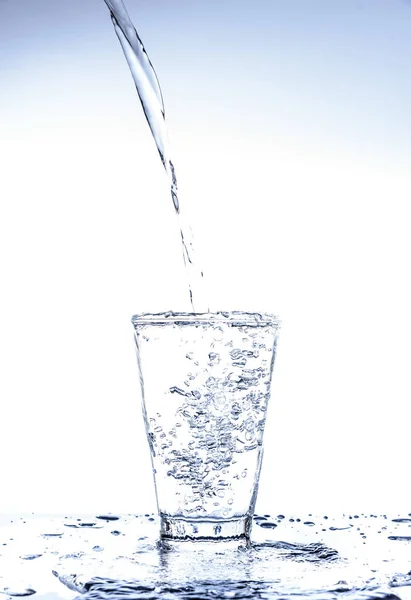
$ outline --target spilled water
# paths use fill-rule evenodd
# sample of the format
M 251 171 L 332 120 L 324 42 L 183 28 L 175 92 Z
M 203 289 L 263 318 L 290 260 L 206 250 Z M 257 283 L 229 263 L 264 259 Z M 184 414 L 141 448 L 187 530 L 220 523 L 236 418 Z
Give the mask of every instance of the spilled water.
M 110 11 L 112 22 L 129 67 L 148 123 L 158 150 L 163 165 L 168 176 L 172 200 L 179 222 L 183 256 L 189 284 L 189 293 L 192 311 L 207 312 L 208 306 L 204 293 L 203 270 L 199 267 L 194 248 L 192 231 L 182 207 L 178 192 L 176 173 L 170 150 L 166 125 L 165 110 L 162 94 L 157 76 L 141 40 L 127 12 L 122 0 L 104 0 Z
M 333 516 L 295 515 L 255 516 L 251 543 L 227 542 L 202 543 L 198 542 L 158 542 L 158 518 L 148 514 L 139 516 L 99 515 L 95 517 L 2 517 L 0 524 L 0 594 L 5 598 L 32 596 L 40 600 L 82 599 L 89 600 L 162 600 L 226 599 L 237 598 L 331 600 L 339 598 L 358 599 L 411 600 L 411 530 L 408 515 L 391 515 L 370 514 Z

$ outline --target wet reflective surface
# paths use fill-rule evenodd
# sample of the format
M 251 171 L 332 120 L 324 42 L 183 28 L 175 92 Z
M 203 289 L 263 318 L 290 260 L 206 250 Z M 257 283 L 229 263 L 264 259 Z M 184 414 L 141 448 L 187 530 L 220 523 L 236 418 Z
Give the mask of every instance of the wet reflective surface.
M 260 515 L 255 517 L 251 544 L 228 542 L 160 542 L 158 538 L 159 524 L 155 515 L 107 515 L 85 516 L 71 515 L 48 517 L 32 515 L 0 518 L 0 598 L 32 597 L 44 600 L 82 598 L 86 600 L 143 599 L 166 599 L 293 598 L 308 597 L 328 600 L 336 598 L 375 598 L 411 600 L 411 514 L 383 514 L 368 514 L 324 515 Z

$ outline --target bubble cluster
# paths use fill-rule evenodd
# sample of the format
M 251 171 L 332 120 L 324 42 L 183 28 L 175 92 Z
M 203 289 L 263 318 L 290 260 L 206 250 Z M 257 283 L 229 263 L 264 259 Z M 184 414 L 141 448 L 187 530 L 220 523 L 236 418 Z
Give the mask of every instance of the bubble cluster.
M 249 513 L 262 456 L 262 445 L 267 405 L 270 396 L 273 350 L 277 329 L 272 323 L 255 326 L 209 322 L 190 326 L 174 323 L 158 328 L 148 325 L 137 332 L 139 358 L 142 368 L 147 435 L 151 451 L 160 510 L 164 514 L 179 515 L 192 518 L 208 517 L 229 519 Z

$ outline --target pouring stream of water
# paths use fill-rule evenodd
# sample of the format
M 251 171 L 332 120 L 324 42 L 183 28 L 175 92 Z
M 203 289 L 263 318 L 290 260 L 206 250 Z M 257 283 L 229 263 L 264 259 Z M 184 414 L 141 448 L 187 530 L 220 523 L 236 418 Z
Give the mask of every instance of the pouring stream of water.
M 129 16 L 122 0 L 104 0 L 110 11 L 112 22 L 126 58 L 148 123 L 157 147 L 162 163 L 168 176 L 173 203 L 179 222 L 183 255 L 189 286 L 189 293 L 192 311 L 208 312 L 208 304 L 205 299 L 204 292 L 204 278 L 203 273 L 195 258 L 192 230 L 184 215 L 178 193 L 177 181 L 174 165 L 171 159 L 165 117 L 165 112 L 162 94 L 156 73 L 139 36 Z

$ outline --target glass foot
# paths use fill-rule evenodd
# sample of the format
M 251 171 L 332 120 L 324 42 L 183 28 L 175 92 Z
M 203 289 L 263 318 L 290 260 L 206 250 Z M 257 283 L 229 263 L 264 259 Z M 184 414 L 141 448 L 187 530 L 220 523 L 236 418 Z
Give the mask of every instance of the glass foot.
M 167 515 L 161 514 L 161 537 L 166 539 L 185 540 L 206 540 L 211 541 L 235 539 L 249 539 L 251 530 L 252 520 L 250 516 L 227 520 L 221 519 L 188 519 L 180 517 L 172 517 Z

